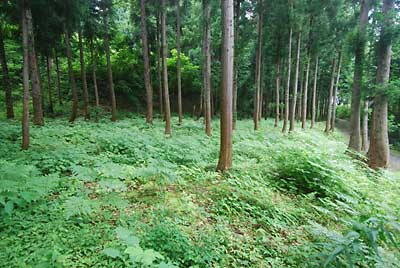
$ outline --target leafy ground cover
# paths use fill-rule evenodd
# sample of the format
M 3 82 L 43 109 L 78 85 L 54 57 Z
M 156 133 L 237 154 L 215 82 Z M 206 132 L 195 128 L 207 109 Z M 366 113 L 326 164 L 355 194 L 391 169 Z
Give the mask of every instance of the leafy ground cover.
M 258 267 L 399 267 L 400 178 L 393 173 L 370 171 L 362 161 L 354 160 L 346 153 L 346 146 L 340 132 L 326 137 L 320 129 L 295 132 L 283 137 L 279 129 L 274 129 L 272 121 L 263 122 L 258 132 L 252 131 L 252 121 L 239 121 L 234 137 L 234 168 L 224 175 L 214 172 L 219 149 L 218 122 L 213 122 L 214 134 L 211 138 L 205 137 L 203 123 L 187 118 L 181 127 L 175 127 L 171 139 L 163 135 L 164 122 L 156 121 L 154 126 L 147 126 L 142 118 L 128 117 L 116 123 L 101 120 L 99 124 L 81 121 L 69 126 L 64 119 L 48 120 L 45 127 L 31 129 L 32 145 L 29 151 L 20 151 L 20 123 L 0 122 L 0 267 Z

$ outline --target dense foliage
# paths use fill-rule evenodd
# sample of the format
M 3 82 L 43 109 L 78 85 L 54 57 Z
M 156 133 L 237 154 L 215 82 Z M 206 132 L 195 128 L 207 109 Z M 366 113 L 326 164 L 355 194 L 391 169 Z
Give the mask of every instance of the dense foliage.
M 234 144 L 234 169 L 224 175 L 214 171 L 218 150 L 218 135 L 209 138 L 204 135 L 202 122 L 185 118 L 186 123 L 176 129 L 174 136 L 168 139 L 163 136 L 163 123 L 156 120 L 154 126 L 146 125 L 142 118 L 127 117 L 114 124 L 101 119 L 98 124 L 82 121 L 66 126 L 64 118 L 48 120 L 45 127 L 32 129 L 32 145 L 29 151 L 19 150 L 20 125 L 16 122 L 0 123 L 1 186 L 0 191 L 0 267 L 294 267 L 397 267 L 400 259 L 398 244 L 400 236 L 400 191 L 398 177 L 388 172 L 374 172 L 361 161 L 355 160 L 345 153 L 346 146 L 340 133 L 327 137 L 321 133 L 322 124 L 315 130 L 309 130 L 285 137 L 268 120 L 258 133 L 251 131 L 252 121 L 238 121 Z M 213 127 L 219 127 L 215 121 Z

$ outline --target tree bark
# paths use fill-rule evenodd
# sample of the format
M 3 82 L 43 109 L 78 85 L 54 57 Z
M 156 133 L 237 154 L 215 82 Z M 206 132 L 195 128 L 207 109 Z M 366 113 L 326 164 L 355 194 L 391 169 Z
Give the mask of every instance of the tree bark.
M 2 67 L 2 71 L 3 83 L 5 90 L 6 113 L 7 119 L 13 119 L 14 117 L 13 101 L 12 94 L 12 90 L 10 82 L 8 67 L 7 62 L 4 45 L 4 39 L 3 28 L 1 24 L 0 26 L 0 63 Z
M 301 118 L 302 122 L 302 129 L 305 129 L 306 127 L 307 116 L 308 98 L 309 77 L 311 59 L 310 54 L 307 58 L 306 74 L 304 79 L 304 86 L 302 100 Z
M 314 76 L 314 80 L 312 96 L 312 106 L 311 125 L 311 129 L 314 128 L 315 124 L 316 117 L 317 113 L 317 89 L 318 71 L 318 66 L 319 60 L 317 55 L 315 62 Z
M 364 58 L 366 42 L 366 28 L 368 21 L 368 14 L 371 7 L 371 0 L 361 0 L 361 10 L 358 31 L 357 41 L 355 45 L 355 62 L 353 83 L 351 103 L 350 132 L 349 149 L 359 152 L 361 150 L 360 131 L 360 112 L 361 90 L 363 74 Z
M 153 116 L 153 91 L 150 78 L 150 71 L 149 54 L 147 30 L 145 2 L 145 0 L 141 0 L 141 17 L 142 39 L 142 46 L 144 66 L 144 76 L 146 92 L 146 121 L 148 124 L 152 124 Z M 179 90 L 179 77 L 178 79 L 178 92 Z M 180 75 L 180 71 L 178 68 L 178 76 Z
M 108 17 L 106 17 L 104 22 L 105 24 L 105 40 L 106 57 L 107 61 L 108 79 L 110 99 L 112 111 L 112 114 L 111 121 L 115 122 L 117 119 L 117 115 L 116 100 L 114 87 L 113 76 L 110 52 L 110 41 L 108 27 L 109 29 L 108 22 Z
M 156 39 L 157 45 L 157 71 L 159 95 L 159 102 L 160 114 L 162 118 L 164 113 L 163 104 L 163 92 L 162 94 L 163 88 L 162 84 L 161 65 L 161 54 L 160 35 L 160 20 L 159 18 L 160 14 L 158 14 L 156 19 L 157 29 Z
M 49 108 L 49 112 L 50 114 L 54 114 L 53 104 L 52 95 L 52 91 L 51 74 L 51 58 L 48 56 L 46 56 L 46 68 L 47 78 L 48 90 Z
M 30 1 L 26 1 L 27 8 L 26 13 L 28 32 L 29 59 L 30 63 L 30 77 L 32 85 L 32 90 L 33 112 L 33 122 L 35 125 L 42 126 L 44 125 L 43 113 L 42 100 L 42 94 L 40 82 L 39 68 L 38 67 L 36 53 L 34 36 L 32 20 L 32 15 L 30 5 Z
M 282 130 L 282 133 L 286 133 L 287 126 L 289 118 L 289 114 L 290 96 L 290 88 L 291 68 L 291 58 L 292 38 L 292 28 L 290 28 L 289 35 L 289 41 L 288 48 L 289 52 L 288 53 L 287 72 L 287 83 L 285 93 L 285 103 L 284 118 L 284 122 Z
M 177 8 L 177 28 L 176 33 L 177 41 L 176 39 L 177 45 L 177 78 L 178 98 L 178 125 L 182 125 L 182 94 L 181 73 L 181 46 L 180 42 L 181 36 L 181 31 L 180 6 L 180 0 L 176 0 Z
M 293 131 L 295 127 L 295 116 L 297 97 L 298 83 L 299 79 L 300 59 L 301 39 L 301 32 L 297 32 L 297 43 L 296 62 L 294 84 L 293 92 L 292 107 L 290 111 L 291 115 L 290 116 L 290 127 L 289 132 Z
M 73 97 L 72 104 L 72 110 L 69 122 L 74 122 L 76 119 L 78 111 L 78 99 L 76 83 L 73 71 L 72 60 L 70 44 L 69 30 L 67 28 L 65 31 L 65 36 L 66 54 L 68 63 L 68 67 L 70 84 L 72 92 L 72 99 Z
M 376 80 L 377 84 L 377 91 L 374 97 L 370 146 L 368 154 L 369 159 L 368 164 L 370 167 L 375 169 L 382 168 L 386 168 L 389 166 L 390 156 L 390 152 L 388 134 L 388 99 L 387 88 L 389 80 L 392 49 L 392 32 L 390 28 L 393 23 L 393 16 L 392 12 L 394 8 L 394 0 L 383 0 L 383 5 L 382 9 L 384 17 L 384 22 L 381 29 L 380 39 L 378 44 L 377 55 L 378 61 L 377 76 Z
M 258 36 L 257 46 L 256 57 L 255 83 L 254 108 L 253 116 L 254 126 L 254 130 L 258 130 L 259 126 L 260 103 L 261 95 L 261 69 L 262 47 L 262 35 L 263 19 L 262 4 L 262 0 L 258 0 L 259 5 L 258 18 L 257 28 Z
M 324 132 L 328 133 L 330 131 L 331 125 L 332 110 L 333 102 L 333 91 L 335 83 L 335 79 L 336 61 L 336 56 L 333 61 L 331 73 L 331 82 L 330 86 L 328 99 L 327 104 L 327 114 L 325 130 Z
M 212 115 L 211 106 L 211 20 L 211 4 L 210 0 L 205 0 L 204 3 L 205 4 L 204 9 L 204 20 L 205 24 L 204 41 L 204 71 L 205 105 L 205 116 L 206 132 L 207 136 L 211 136 L 211 113 Z
M 362 135 L 362 143 L 361 150 L 365 152 L 366 151 L 368 150 L 368 120 L 369 104 L 368 100 L 365 100 L 364 103 L 363 107 L 362 120 L 362 126 L 361 131 Z
M 165 128 L 165 134 L 168 136 L 172 135 L 171 134 L 171 120 L 170 103 L 169 96 L 168 81 L 167 60 L 167 46 L 166 25 L 166 0 L 161 0 L 162 6 L 161 23 L 162 35 L 162 47 L 163 77 L 163 81 L 165 105 L 165 119 L 166 123 Z
M 234 61 L 234 36 L 233 13 L 233 0 L 221 0 L 222 20 L 222 51 L 221 55 L 222 67 L 221 90 L 221 130 L 220 149 L 219 160 L 217 170 L 223 172 L 229 169 L 232 164 L 232 104 Z
M 23 0 L 22 16 L 22 20 L 21 25 L 22 23 L 23 57 L 23 104 L 22 127 L 22 144 L 21 148 L 26 151 L 29 147 L 29 88 L 29 48 L 27 20 L 27 0 Z
M 237 116 L 237 111 L 238 79 L 238 49 L 239 31 L 240 9 L 240 7 L 242 0 L 236 0 L 235 5 L 234 15 L 235 27 L 234 39 L 235 45 L 235 50 L 234 67 L 234 71 L 233 92 L 233 128 L 234 130 L 236 126 Z
M 61 88 L 61 79 L 60 74 L 59 63 L 58 56 L 56 51 L 54 51 L 55 63 L 56 67 L 57 79 L 57 92 L 59 105 L 62 105 Z
M 87 85 L 86 70 L 84 56 L 84 52 L 82 38 L 82 33 L 80 30 L 78 33 L 79 44 L 80 56 L 81 77 L 82 81 L 82 85 L 84 101 L 84 106 L 83 110 L 85 119 L 90 119 L 89 102 L 88 90 Z
M 338 87 L 339 89 L 340 75 L 341 69 L 342 55 L 340 51 L 339 54 L 339 60 L 337 74 L 337 78 L 334 92 L 333 101 L 333 108 L 332 112 L 331 127 L 330 129 L 333 133 L 335 129 L 336 114 L 337 106 L 337 105 Z
M 276 85 L 275 90 L 275 113 L 275 122 L 274 127 L 278 127 L 278 125 L 280 117 L 280 61 L 281 61 L 279 56 L 277 57 L 276 68 L 276 74 L 275 81 Z
M 99 101 L 99 97 L 97 81 L 97 62 L 96 55 L 94 50 L 93 37 L 91 39 L 90 50 L 91 48 L 92 71 L 92 75 L 94 90 L 95 95 L 96 111 L 96 122 L 98 122 L 99 107 L 100 107 Z

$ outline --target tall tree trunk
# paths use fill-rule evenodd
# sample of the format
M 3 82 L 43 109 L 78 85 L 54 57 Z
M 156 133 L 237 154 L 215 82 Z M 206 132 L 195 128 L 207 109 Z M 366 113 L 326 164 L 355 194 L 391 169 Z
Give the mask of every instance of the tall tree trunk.
M 97 73 L 96 75 L 97 69 L 97 60 L 96 55 L 94 49 L 93 36 L 90 41 L 91 42 L 90 47 L 91 52 L 92 68 L 92 75 L 94 90 L 95 95 L 96 111 L 96 117 L 95 119 L 97 123 L 98 121 L 98 117 L 100 105 L 99 102 L 99 97 L 97 79 Z
M 72 99 L 73 97 L 72 104 L 72 110 L 69 122 L 74 122 L 76 119 L 78 111 L 78 99 L 77 88 L 75 79 L 73 71 L 72 60 L 70 44 L 69 30 L 67 28 L 65 31 L 65 36 L 66 54 L 68 63 L 68 67 L 70 84 L 72 92 Z
M 287 126 L 289 118 L 289 114 L 290 96 L 290 88 L 291 68 L 291 58 L 292 38 L 292 28 L 290 28 L 289 35 L 288 53 L 287 72 L 287 83 L 285 93 L 285 103 L 284 118 L 284 122 L 282 130 L 282 133 L 286 133 Z
M 62 105 L 61 88 L 61 78 L 59 66 L 59 62 L 57 53 L 54 49 L 54 55 L 56 68 L 57 80 L 57 92 L 59 105 Z
M 303 95 L 304 85 L 305 79 L 304 81 L 305 75 L 306 70 L 303 71 L 305 72 L 301 72 L 300 70 L 301 75 L 300 82 L 300 92 L 298 92 L 297 98 L 296 113 L 295 117 L 297 121 L 299 121 L 301 120 L 302 112 L 302 99 Z
M 326 123 L 325 132 L 327 133 L 330 131 L 331 125 L 332 108 L 333 104 L 333 91 L 335 83 L 335 79 L 336 61 L 336 57 L 334 57 L 331 73 L 331 82 L 330 86 L 328 99 L 327 104 L 327 112 Z
M 46 56 L 46 68 L 47 78 L 48 90 L 49 108 L 49 112 L 50 114 L 54 114 L 53 104 L 52 95 L 52 91 L 51 74 L 51 58 L 48 56 Z
M 32 86 L 33 113 L 33 122 L 35 125 L 42 126 L 44 125 L 43 113 L 42 100 L 42 94 L 40 82 L 39 68 L 38 67 L 36 53 L 34 36 L 32 20 L 32 15 L 30 5 L 30 1 L 26 1 L 27 7 L 27 14 L 28 40 L 29 51 L 30 71 L 30 75 Z
M 182 123 L 182 94 L 181 73 L 181 46 L 180 42 L 181 36 L 181 31 L 180 6 L 180 0 L 176 0 L 177 10 L 177 30 L 176 34 L 177 40 L 176 39 L 177 45 L 177 79 L 178 99 L 178 124 L 181 125 Z
M 107 61 L 108 79 L 110 99 L 112 111 L 112 114 L 111 121 L 115 122 L 117 119 L 117 115 L 116 100 L 114 88 L 113 76 L 111 60 L 110 55 L 110 41 L 108 27 L 109 29 L 108 22 L 108 17 L 106 17 L 104 22 L 105 24 L 105 40 L 106 57 Z
M 219 160 L 217 170 L 223 172 L 229 169 L 232 164 L 232 102 L 234 61 L 233 63 L 234 55 L 234 36 L 233 13 L 233 0 L 221 0 L 222 20 L 222 50 L 221 55 L 222 67 L 221 90 L 221 132 L 220 147 Z
M 378 63 L 376 83 L 377 81 L 377 92 L 375 92 L 372 119 L 372 124 L 370 146 L 368 154 L 369 159 L 368 163 L 370 167 L 375 169 L 389 167 L 390 155 L 388 132 L 388 97 L 387 88 L 389 80 L 392 49 L 392 36 L 393 34 L 390 28 L 393 23 L 394 0 L 383 0 L 383 5 L 382 9 L 384 16 L 384 21 L 381 30 L 377 53 Z
M 158 14 L 156 19 L 157 29 L 156 39 L 157 45 L 157 74 L 158 80 L 159 98 L 159 102 L 160 114 L 162 118 L 164 113 L 163 104 L 163 88 L 162 84 L 161 65 L 161 54 L 160 35 L 160 18 L 159 20 L 160 14 Z
M 142 46 L 144 65 L 144 76 L 146 92 L 146 104 L 147 108 L 146 113 L 146 121 L 148 124 L 152 124 L 153 116 L 153 91 L 150 79 L 150 73 L 149 52 L 148 43 L 147 30 L 145 2 L 145 0 L 141 0 L 141 17 L 142 39 Z M 178 77 L 178 92 L 179 90 L 179 82 L 180 77 Z M 178 76 L 180 76 L 180 70 L 178 67 Z M 180 61 L 177 66 L 180 67 Z
M 368 120 L 369 104 L 368 100 L 365 100 L 364 103 L 363 107 L 362 120 L 362 126 L 361 130 L 362 136 L 362 143 L 361 150 L 363 151 L 367 151 L 368 149 Z
M 254 125 L 254 130 L 258 130 L 259 126 L 260 103 L 261 91 L 261 70 L 262 48 L 262 35 L 263 19 L 262 4 L 262 0 L 258 0 L 259 7 L 258 16 L 257 30 L 258 34 L 258 38 L 256 56 L 255 84 L 254 107 L 253 117 Z
M 317 113 L 317 89 L 318 71 L 318 66 L 319 60 L 317 55 L 315 62 L 314 77 L 313 91 L 312 94 L 312 99 L 311 124 L 311 128 L 314 128 L 315 124 L 316 117 Z
M 277 127 L 279 122 L 280 114 L 280 61 L 281 61 L 279 56 L 278 55 L 276 65 L 276 74 L 275 81 L 276 85 L 275 90 L 275 122 L 274 127 Z M 278 54 L 279 55 L 279 52 Z
M 2 72 L 3 82 L 5 90 L 6 113 L 7 119 L 13 119 L 14 117 L 13 100 L 12 96 L 12 92 L 9 75 L 7 61 L 5 53 L 4 42 L 3 28 L 1 24 L 0 25 L 0 63 L 2 67 Z
M 350 131 L 349 149 L 359 152 L 361 150 L 360 131 L 360 112 L 361 90 L 363 73 L 364 59 L 365 50 L 366 42 L 366 28 L 368 21 L 368 15 L 371 5 L 372 0 L 361 0 L 361 10 L 359 23 L 358 28 L 358 35 L 356 40 L 355 49 L 355 57 L 354 74 L 352 92 L 351 104 Z
M 82 81 L 82 85 L 84 101 L 84 106 L 83 110 L 85 119 L 90 119 L 89 102 L 86 73 L 85 63 L 84 56 L 84 51 L 82 39 L 82 33 L 80 30 L 78 33 L 79 44 L 80 56 L 81 77 Z
M 204 0 L 204 20 L 205 24 L 204 41 L 204 70 L 205 104 L 205 116 L 206 132 L 207 136 L 211 136 L 211 113 L 212 115 L 211 106 L 211 20 L 211 5 L 210 0 Z
M 29 146 L 29 48 L 27 18 L 28 14 L 27 13 L 27 0 L 23 0 L 22 17 L 22 28 L 23 50 L 23 105 L 22 128 L 22 144 L 21 148 L 24 150 L 27 150 Z
M 296 61 L 294 86 L 293 91 L 292 108 L 290 112 L 291 113 L 290 120 L 290 127 L 289 131 L 293 131 L 295 127 L 295 114 L 296 108 L 297 94 L 299 77 L 300 61 L 301 38 L 301 32 L 297 32 L 297 44 Z
M 166 122 L 165 129 L 165 133 L 167 136 L 171 135 L 171 120 L 170 103 L 169 96 L 168 81 L 167 60 L 167 46 L 166 25 L 166 0 L 161 0 L 162 6 L 161 22 L 162 36 L 162 47 L 163 77 L 163 81 L 165 105 L 165 118 Z
M 306 73 L 304 80 L 304 86 L 303 93 L 301 114 L 302 124 L 302 129 L 305 129 L 306 127 L 307 116 L 308 100 L 308 93 L 309 81 L 310 65 L 311 61 L 311 57 L 310 54 L 307 58 Z
M 333 108 L 332 112 L 331 127 L 330 129 L 333 133 L 335 129 L 336 113 L 337 105 L 338 87 L 339 89 L 340 75 L 341 69 L 342 55 L 340 51 L 339 54 L 339 60 L 337 74 L 337 78 L 334 92 L 333 101 Z
M 237 108 L 238 86 L 238 65 L 239 67 L 238 60 L 238 49 L 239 31 L 240 9 L 240 7 L 242 0 L 236 0 L 235 3 L 235 8 L 234 12 L 235 12 L 234 16 L 235 28 L 234 38 L 235 46 L 234 70 L 233 92 L 233 128 L 234 130 L 236 126 L 237 114 Z

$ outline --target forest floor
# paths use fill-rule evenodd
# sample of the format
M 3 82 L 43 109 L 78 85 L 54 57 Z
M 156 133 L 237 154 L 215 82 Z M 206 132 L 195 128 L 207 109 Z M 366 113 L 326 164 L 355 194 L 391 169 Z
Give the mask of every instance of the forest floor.
M 259 267 L 288 268 L 345 267 L 355 261 L 362 267 L 399 267 L 400 252 L 391 239 L 399 239 L 400 193 L 400 178 L 390 171 L 374 172 L 362 162 L 353 159 L 346 153 L 346 142 L 340 131 L 326 136 L 320 123 L 314 130 L 296 131 L 283 137 L 279 128 L 274 128 L 272 120 L 262 122 L 259 131 L 254 132 L 251 120 L 239 121 L 234 136 L 233 169 L 223 175 L 215 171 L 219 147 L 219 122 L 213 122 L 213 137 L 206 137 L 202 122 L 186 118 L 179 128 L 175 123 L 171 138 L 164 137 L 164 123 L 156 119 L 153 126 L 148 126 L 142 117 L 128 116 L 113 124 L 106 118 L 97 123 L 80 120 L 73 124 L 67 124 L 65 118 L 48 120 L 43 128 L 31 127 L 31 148 L 27 151 L 20 151 L 20 122 L 0 122 L 0 267 L 104 267 L 209 268 Z
M 400 172 L 400 152 L 392 149 L 390 151 L 390 165 L 389 169 L 393 171 L 394 172 Z M 348 142 L 350 138 L 350 125 L 348 121 L 346 120 L 338 119 L 337 122 L 337 128 L 344 134 L 345 138 L 347 141 Z

